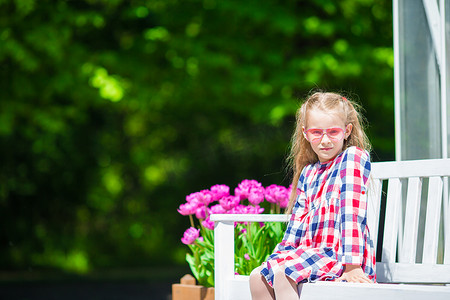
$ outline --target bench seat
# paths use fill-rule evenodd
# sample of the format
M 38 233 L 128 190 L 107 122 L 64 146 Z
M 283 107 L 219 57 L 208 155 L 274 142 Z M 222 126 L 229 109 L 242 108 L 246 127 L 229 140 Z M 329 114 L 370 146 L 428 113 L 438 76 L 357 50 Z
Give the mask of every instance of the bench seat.
M 301 284 L 301 299 L 312 300 L 344 300 L 353 299 L 376 300 L 391 298 L 399 299 L 425 299 L 429 298 L 435 300 L 450 300 L 450 287 L 403 284 L 374 284 L 318 281 L 320 282 Z M 229 282 L 230 289 L 226 299 L 243 300 L 247 300 L 251 299 L 248 280 L 250 276 L 237 275 L 234 279 Z

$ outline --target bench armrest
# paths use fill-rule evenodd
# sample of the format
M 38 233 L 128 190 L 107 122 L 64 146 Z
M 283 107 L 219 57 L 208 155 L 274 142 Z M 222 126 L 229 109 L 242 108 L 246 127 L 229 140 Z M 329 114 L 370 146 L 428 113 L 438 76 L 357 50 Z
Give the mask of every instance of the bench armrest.
M 234 225 L 235 222 L 286 222 L 289 220 L 289 216 L 284 214 L 211 214 L 210 219 L 215 222 L 214 235 L 214 246 L 215 268 L 215 290 L 216 300 L 228 299 L 229 290 L 227 287 L 227 283 L 234 278 L 235 272 L 234 249 L 235 245 L 234 236 L 235 238 Z
M 290 216 L 285 214 L 214 214 L 210 215 L 210 220 L 217 222 L 288 222 Z

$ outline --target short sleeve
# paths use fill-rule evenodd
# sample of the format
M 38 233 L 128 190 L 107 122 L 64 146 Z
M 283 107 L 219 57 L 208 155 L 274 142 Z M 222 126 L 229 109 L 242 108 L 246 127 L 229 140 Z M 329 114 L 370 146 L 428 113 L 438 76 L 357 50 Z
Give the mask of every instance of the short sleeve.
M 371 168 L 370 158 L 368 152 L 356 147 L 351 147 L 345 151 L 340 169 L 340 175 L 342 183 L 341 187 L 340 200 L 341 238 L 343 255 L 342 260 L 343 264 L 355 264 L 362 265 L 363 261 L 364 247 L 365 243 L 364 232 L 367 225 L 367 185 L 370 174 Z

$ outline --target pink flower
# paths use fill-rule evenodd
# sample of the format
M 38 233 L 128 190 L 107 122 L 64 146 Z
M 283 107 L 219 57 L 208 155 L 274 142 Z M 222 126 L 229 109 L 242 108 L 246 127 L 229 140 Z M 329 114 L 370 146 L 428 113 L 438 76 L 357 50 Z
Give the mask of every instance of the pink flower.
M 195 214 L 198 219 L 205 219 L 206 217 L 206 212 L 207 208 L 206 206 L 202 206 L 197 208 Z
M 265 189 L 265 197 L 267 201 L 271 203 L 275 203 L 279 205 L 283 208 L 287 206 L 287 202 L 289 201 L 289 192 L 287 188 L 273 184 L 272 184 Z
M 210 220 L 209 216 L 208 218 L 206 218 L 203 222 L 202 220 L 202 225 L 206 228 L 212 230 L 214 230 L 214 222 Z
M 248 253 L 247 252 L 244 256 L 244 257 L 246 260 L 250 260 L 250 257 Z
M 189 203 L 184 203 L 186 204 L 181 204 L 177 210 L 181 215 L 185 215 L 185 216 L 194 214 L 196 212 L 197 208 L 198 207 L 193 204 Z
M 251 205 L 250 205 L 245 208 L 245 210 L 246 210 L 248 214 L 261 214 L 264 210 L 264 208 L 262 208 L 258 205 L 253 206 Z
M 230 210 L 229 213 L 232 214 L 244 214 L 248 212 L 244 211 L 246 207 L 246 206 L 240 204 Z
M 191 204 L 191 205 L 196 207 L 203 206 L 203 204 L 198 201 L 198 192 L 194 192 L 196 193 L 192 193 L 186 196 L 186 199 L 187 203 Z
M 288 206 L 289 202 L 289 198 L 287 198 L 279 202 L 280 209 L 281 208 L 286 208 Z
M 226 212 L 226 211 L 220 204 L 216 204 L 216 205 L 211 206 L 209 210 L 208 209 L 209 213 L 210 214 L 225 214 Z
M 215 201 L 219 200 L 223 197 L 225 197 L 229 195 L 229 192 L 230 188 L 226 185 L 215 185 L 210 188 L 213 197 L 213 201 Z
M 200 206 L 209 205 L 212 201 L 213 203 L 213 197 L 212 193 L 208 190 L 201 190 L 203 191 L 193 193 L 187 196 L 186 195 L 186 200 L 188 203 L 195 204 L 196 206 Z
M 186 200 L 189 204 L 190 203 L 194 201 L 196 201 L 196 193 L 192 193 L 186 196 Z
M 226 210 L 230 210 L 238 205 L 240 201 L 239 197 L 235 196 L 228 196 L 221 198 L 219 201 L 220 205 Z
M 261 214 L 264 210 L 264 208 L 262 208 L 258 205 L 252 206 L 254 205 L 243 206 L 245 205 L 237 205 L 231 212 L 231 213 L 236 214 Z
M 241 182 L 235 190 L 235 195 L 240 197 L 241 200 L 246 199 L 248 198 L 251 189 L 254 188 L 258 189 L 259 188 L 263 188 L 261 184 L 261 183 L 255 180 L 248 180 L 246 179 Z
M 199 202 L 202 203 L 207 206 L 208 205 L 212 202 L 214 201 L 213 198 L 213 194 L 208 190 L 203 190 L 199 192 L 198 192 L 196 197 Z
M 185 245 L 193 244 L 197 238 L 199 238 L 200 233 L 199 235 L 200 230 L 193 227 L 189 227 L 184 233 L 183 238 L 181 238 L 182 243 L 187 244 Z
M 264 200 L 264 188 L 262 187 L 254 187 L 249 190 L 248 198 L 249 202 L 255 205 L 259 204 L 260 203 Z

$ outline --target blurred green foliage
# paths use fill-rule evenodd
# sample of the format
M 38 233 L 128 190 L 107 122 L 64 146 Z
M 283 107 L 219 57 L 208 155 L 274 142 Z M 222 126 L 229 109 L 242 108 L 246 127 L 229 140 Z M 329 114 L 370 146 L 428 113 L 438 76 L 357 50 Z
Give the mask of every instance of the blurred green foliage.
M 0 222 L 1 229 L 0 268 L 8 269 L 49 267 L 84 273 L 94 268 L 185 263 L 185 253 L 189 250 L 179 241 L 189 222 L 175 211 L 185 200 L 185 195 L 220 183 L 234 186 L 243 179 L 256 179 L 265 184 L 289 184 L 284 161 L 288 148 L 298 101 L 315 88 L 334 91 L 347 91 L 347 96 L 362 102 L 370 125 L 368 132 L 374 147 L 373 161 L 393 159 L 393 67 L 391 2 L 371 0 L 246 1 L 232 0 L 82 0 L 73 1 L 0 0 Z

